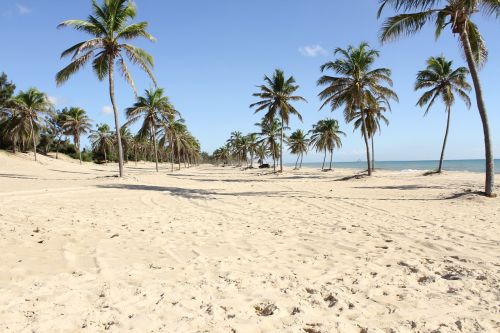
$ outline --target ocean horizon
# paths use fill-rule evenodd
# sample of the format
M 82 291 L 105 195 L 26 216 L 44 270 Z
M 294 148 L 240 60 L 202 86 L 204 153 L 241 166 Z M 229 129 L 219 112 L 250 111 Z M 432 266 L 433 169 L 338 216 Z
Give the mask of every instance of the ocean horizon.
M 375 161 L 375 168 L 382 170 L 405 171 L 429 171 L 438 169 L 439 160 L 418 160 L 416 161 Z M 443 171 L 459 171 L 480 173 L 485 172 L 485 159 L 465 159 L 463 160 L 444 160 L 443 165 Z M 366 161 L 346 162 L 337 162 L 333 161 L 333 168 L 355 169 L 364 170 L 366 169 Z M 321 168 L 323 162 L 303 162 L 303 167 Z M 500 159 L 495 159 L 495 173 L 500 174 Z M 296 163 L 286 163 L 287 166 L 294 166 Z M 325 162 L 325 166 L 328 167 L 329 162 Z

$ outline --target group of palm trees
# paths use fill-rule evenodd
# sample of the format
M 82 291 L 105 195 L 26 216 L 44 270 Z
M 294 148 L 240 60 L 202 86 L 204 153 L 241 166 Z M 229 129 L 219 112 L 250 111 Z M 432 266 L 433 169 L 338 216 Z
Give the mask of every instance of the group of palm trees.
M 441 172 L 450 123 L 451 111 L 457 96 L 470 108 L 471 102 L 469 94 L 472 89 L 465 78 L 470 74 L 472 78 L 478 108 L 484 131 L 486 169 L 485 192 L 486 196 L 494 196 L 494 163 L 488 118 L 482 92 L 478 70 L 485 62 L 488 54 L 486 46 L 478 28 L 472 20 L 474 14 L 481 13 L 487 16 L 500 16 L 500 0 L 379 0 L 378 18 L 388 8 L 400 14 L 387 18 L 382 27 L 380 37 L 382 43 L 417 33 L 428 23 L 433 22 L 435 26 L 436 37 L 440 36 L 448 26 L 458 38 L 468 66 L 455 68 L 444 56 L 432 57 L 427 60 L 427 67 L 417 74 L 415 90 L 426 90 L 416 104 L 425 108 L 425 115 L 437 100 L 442 100 L 448 117 L 437 173 Z M 389 124 L 385 112 L 391 110 L 390 101 L 398 101 L 398 96 L 392 89 L 391 71 L 386 68 L 373 68 L 374 63 L 379 56 L 379 52 L 373 49 L 366 43 L 361 43 L 358 47 L 350 46 L 345 49 L 337 48 L 333 54 L 338 58 L 321 66 L 321 71 L 325 73 L 318 81 L 318 85 L 325 88 L 318 95 L 322 102 L 321 109 L 329 105 L 331 111 L 342 108 L 345 121 L 354 123 L 354 128 L 360 130 L 365 143 L 368 177 L 374 168 L 374 136 L 381 128 L 382 123 Z M 294 94 L 299 88 L 292 76 L 287 79 L 282 70 L 276 70 L 272 78 L 265 76 L 265 85 L 259 86 L 260 92 L 253 94 L 261 100 L 250 106 L 256 108 L 256 112 L 263 111 L 267 112 L 259 126 L 264 129 L 261 134 L 266 145 L 260 148 L 261 152 L 267 151 L 273 160 L 280 159 L 280 172 L 284 169 L 282 164 L 284 133 L 292 114 L 302 120 L 301 115 L 290 102 L 305 101 L 303 97 Z M 337 122 L 331 118 L 320 122 L 314 126 L 311 140 L 302 130 L 295 131 L 288 139 L 290 150 L 302 160 L 303 154 L 307 152 L 308 140 L 315 143 L 316 149 L 325 152 L 330 151 L 330 161 L 335 147 L 341 145 Z M 240 160 L 247 148 L 239 148 L 232 137 L 226 146 L 217 150 L 214 155 L 218 160 L 227 161 L 233 154 L 238 154 Z M 330 136 L 319 133 L 321 128 L 330 122 Z M 266 155 L 254 153 L 261 159 Z M 334 76 L 328 74 L 331 70 Z M 334 140 L 334 131 L 337 136 Z
M 113 131 L 108 124 L 97 124 L 94 130 L 92 122 L 84 109 L 77 107 L 65 108 L 61 110 L 55 110 L 47 95 L 34 88 L 30 88 L 2 101 L 0 108 L 0 145 L 10 147 L 14 153 L 19 149 L 23 151 L 33 149 L 35 161 L 37 158 L 37 149 L 44 147 L 45 154 L 54 149 L 57 159 L 61 147 L 66 141 L 66 137 L 72 137 L 76 156 L 82 162 L 81 138 L 88 133 L 95 161 L 100 155 L 107 164 L 110 155 L 118 156 L 118 140 L 121 140 L 125 159 L 133 158 L 136 162 L 140 160 L 155 161 L 158 172 L 158 161 L 171 162 L 171 170 L 174 170 L 174 163 L 178 163 L 180 168 L 182 162 L 187 166 L 199 163 L 200 159 L 200 147 L 199 143 L 188 130 L 183 120 L 164 94 L 162 89 L 146 90 L 145 95 L 137 98 L 137 102 L 126 111 L 128 121 L 120 128 L 120 137 Z M 137 121 L 143 117 L 142 126 L 136 135 L 132 135 L 129 125 Z

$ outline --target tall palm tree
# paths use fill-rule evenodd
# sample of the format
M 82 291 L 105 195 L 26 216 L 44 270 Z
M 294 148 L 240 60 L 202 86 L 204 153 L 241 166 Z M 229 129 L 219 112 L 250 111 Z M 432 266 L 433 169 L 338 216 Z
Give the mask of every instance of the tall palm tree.
M 372 170 L 375 170 L 375 150 L 374 137 L 377 132 L 381 132 L 381 122 L 385 123 L 386 127 L 389 125 L 389 121 L 384 114 L 387 111 L 391 111 L 391 107 L 389 101 L 383 99 L 379 97 L 378 99 L 362 112 L 355 112 L 352 118 L 354 122 L 354 130 L 362 128 L 363 124 L 362 115 L 365 119 L 366 128 L 366 132 L 371 142 L 371 162 Z M 364 135 L 364 129 L 360 132 Z
M 65 135 L 72 135 L 73 137 L 75 146 L 79 155 L 80 164 L 82 164 L 82 157 L 80 143 L 80 139 L 81 135 L 89 132 L 92 126 L 91 123 L 92 123 L 91 119 L 87 116 L 86 111 L 81 108 L 77 107 L 72 107 L 64 113 L 64 117 L 62 121 L 62 125 Z
M 37 131 L 44 119 L 41 118 L 41 114 L 46 114 L 51 112 L 52 105 L 48 99 L 47 95 L 34 88 L 31 88 L 26 91 L 21 91 L 14 99 L 12 103 L 14 109 L 17 110 L 20 121 L 29 123 L 30 135 L 32 141 L 35 161 L 37 161 L 37 141 L 36 139 Z
M 92 131 L 89 137 L 91 142 L 93 151 L 95 152 L 99 152 L 103 153 L 105 162 L 107 165 L 107 152 L 112 150 L 113 146 L 113 139 L 114 133 L 110 129 L 109 125 L 105 124 L 97 124 L 97 130 Z
M 307 135 L 303 130 L 299 129 L 292 133 L 289 137 L 287 141 L 291 153 L 297 155 L 297 159 L 295 165 L 295 170 L 299 169 L 301 168 L 304 154 L 306 154 L 308 150 L 309 142 L 309 138 L 308 140 Z M 298 166 L 299 160 L 300 158 L 300 166 Z
M 445 111 L 447 114 L 447 121 L 445 134 L 437 172 L 441 173 L 449 130 L 451 115 L 451 108 L 455 101 L 455 93 L 464 101 L 468 109 L 471 107 L 471 101 L 468 94 L 472 89 L 466 80 L 469 71 L 464 66 L 453 70 L 452 61 L 448 61 L 442 56 L 438 57 L 430 57 L 427 61 L 427 68 L 418 72 L 415 86 L 415 90 L 427 89 L 426 90 L 416 104 L 421 107 L 426 107 L 425 114 L 426 115 L 437 99 L 441 99 L 445 106 Z
M 396 94 L 392 89 L 391 70 L 386 68 L 372 68 L 374 63 L 379 56 L 379 51 L 373 49 L 366 43 L 361 43 L 358 47 L 350 46 L 347 49 L 337 48 L 333 54 L 340 56 L 336 60 L 328 62 L 321 66 L 321 71 L 333 70 L 333 72 L 340 76 L 332 76 L 324 75 L 318 81 L 318 85 L 327 87 L 319 94 L 320 99 L 324 102 L 320 108 L 330 105 L 332 111 L 340 107 L 344 107 L 344 117 L 347 123 L 352 121 L 356 111 L 361 113 L 363 137 L 365 142 L 368 168 L 368 175 L 371 176 L 371 163 L 367 129 L 364 114 L 366 109 L 375 104 L 378 98 L 399 100 Z
M 379 18 L 385 7 L 392 7 L 395 11 L 403 13 L 387 19 L 383 25 L 380 36 L 381 42 L 388 42 L 403 36 L 412 35 L 420 31 L 428 22 L 433 22 L 435 26 L 435 36 L 439 37 L 448 25 L 453 34 L 457 35 L 464 53 L 473 82 L 476 95 L 476 100 L 483 127 L 485 147 L 486 170 L 485 191 L 486 196 L 494 196 L 494 168 L 493 149 L 491 140 L 488 116 L 481 86 L 478 69 L 487 59 L 487 49 L 477 26 L 472 20 L 472 16 L 479 12 L 487 16 L 500 17 L 500 1 L 496 0 L 414 0 L 410 1 L 402 0 L 379 0 L 381 5 L 378 12 Z
M 157 133 L 159 124 L 170 116 L 175 114 L 176 112 L 173 106 L 169 101 L 168 97 L 164 95 L 164 89 L 158 88 L 154 89 L 146 90 L 144 96 L 139 96 L 135 104 L 126 110 L 127 120 L 128 118 L 127 125 L 135 122 L 142 118 L 143 120 L 142 126 L 139 132 L 142 135 L 149 134 L 153 141 L 156 167 L 156 171 L 159 172 L 158 161 Z
M 340 130 L 337 120 L 333 119 L 326 119 L 318 121 L 310 132 L 311 136 L 310 144 L 315 147 L 316 151 L 324 151 L 324 158 L 322 168 L 323 171 L 327 152 L 330 152 L 330 165 L 329 170 L 332 170 L 333 154 L 334 149 L 342 147 L 342 144 L 340 136 L 346 134 Z
M 70 20 L 62 22 L 58 27 L 72 27 L 77 30 L 88 33 L 92 38 L 74 45 L 62 53 L 61 57 L 72 56 L 72 62 L 56 74 L 56 81 L 58 85 L 65 83 L 71 76 L 92 60 L 92 68 L 101 82 L 108 77 L 110 99 L 113 107 L 115 124 L 115 128 L 118 138 L 117 142 L 118 146 L 119 176 L 123 177 L 123 151 L 120 134 L 119 115 L 114 92 L 114 75 L 116 66 L 135 92 L 135 85 L 126 63 L 125 58 L 145 71 L 156 85 L 152 70 L 154 58 L 145 51 L 125 42 L 142 37 L 152 41 L 156 40 L 146 30 L 148 26 L 147 22 L 133 23 L 129 22 L 136 17 L 136 9 L 132 1 L 126 0 L 104 0 L 100 6 L 96 0 L 92 0 L 92 13 L 87 20 Z
M 281 123 L 279 155 L 280 159 L 280 172 L 283 172 L 283 151 L 284 129 L 289 123 L 290 115 L 296 115 L 301 122 L 302 120 L 302 116 L 291 103 L 294 101 L 306 101 L 303 97 L 295 95 L 294 94 L 299 88 L 292 76 L 287 79 L 283 71 L 278 69 L 276 69 L 271 78 L 266 75 L 264 79 L 266 85 L 257 86 L 261 91 L 252 95 L 261 99 L 261 101 L 254 103 L 250 105 L 251 108 L 256 107 L 255 113 L 265 110 L 267 111 L 265 117 L 268 121 L 272 121 L 277 117 L 279 117 Z

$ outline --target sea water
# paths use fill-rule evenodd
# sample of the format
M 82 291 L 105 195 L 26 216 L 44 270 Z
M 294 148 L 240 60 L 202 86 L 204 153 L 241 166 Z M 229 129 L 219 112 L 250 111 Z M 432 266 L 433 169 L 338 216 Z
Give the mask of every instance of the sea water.
M 424 160 L 422 161 L 375 161 L 375 168 L 383 170 L 405 171 L 409 172 L 414 171 L 426 171 L 437 170 L 440 161 L 434 160 Z M 462 171 L 482 173 L 485 171 L 485 160 L 445 160 L 443 163 L 443 171 Z M 333 162 L 333 168 L 345 168 L 362 170 L 366 170 L 367 166 L 366 161 L 360 161 L 356 162 Z M 305 167 L 321 168 L 322 163 L 303 163 L 304 168 Z M 495 159 L 495 173 L 500 173 L 500 159 Z M 327 161 L 324 166 L 329 168 L 329 161 Z M 290 166 L 294 166 L 294 164 L 287 164 Z

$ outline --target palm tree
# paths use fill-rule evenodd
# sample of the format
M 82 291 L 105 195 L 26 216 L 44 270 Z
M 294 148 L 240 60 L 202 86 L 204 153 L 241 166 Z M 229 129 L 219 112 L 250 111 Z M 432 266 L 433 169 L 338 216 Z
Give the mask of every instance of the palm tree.
M 247 144 L 248 153 L 250 154 L 250 168 L 253 168 L 253 164 L 258 146 L 258 138 L 256 133 L 250 133 L 252 134 L 248 134 L 245 138 L 245 140 Z
M 350 46 L 347 49 L 337 48 L 333 54 L 341 56 L 334 61 L 328 62 L 321 66 L 321 71 L 332 70 L 339 75 L 337 77 L 325 75 L 319 79 L 318 85 L 327 87 L 319 94 L 320 99 L 324 102 L 320 108 L 330 105 L 332 111 L 340 107 L 344 107 L 344 117 L 347 123 L 352 121 L 356 111 L 364 115 L 366 109 L 375 104 L 378 98 L 391 99 L 398 100 L 396 93 L 391 88 L 392 86 L 391 73 L 390 69 L 384 68 L 380 68 L 372 69 L 375 60 L 380 56 L 377 50 L 371 49 L 367 43 L 361 43 L 358 47 Z M 362 128 L 366 149 L 368 169 L 368 175 L 371 176 L 370 150 L 368 139 L 368 135 L 365 122 L 365 117 L 361 116 L 363 124 Z
M 101 82 L 107 77 L 109 82 L 109 93 L 114 112 L 115 128 L 118 138 L 119 177 L 123 177 L 123 150 L 121 142 L 118 108 L 115 100 L 114 87 L 114 78 L 115 66 L 117 66 L 126 80 L 132 87 L 135 93 L 135 86 L 125 60 L 125 56 L 132 64 L 138 65 L 157 85 L 151 69 L 153 65 L 153 58 L 144 50 L 123 42 L 142 37 L 154 42 L 154 38 L 146 31 L 148 22 L 129 23 L 136 15 L 136 9 L 132 1 L 126 0 L 105 0 L 100 6 L 96 0 L 92 0 L 92 13 L 87 20 L 70 20 L 62 22 L 58 27 L 72 27 L 77 30 L 88 33 L 92 38 L 74 45 L 62 53 L 61 57 L 72 56 L 72 62 L 56 74 L 56 81 L 58 85 L 65 83 L 69 78 L 91 60 L 93 69 Z
M 446 129 L 437 173 L 441 173 L 444 156 L 449 130 L 451 115 L 451 108 L 455 101 L 455 93 L 464 101 L 468 109 L 471 107 L 471 102 L 468 94 L 471 90 L 471 86 L 467 83 L 466 78 L 469 73 L 466 67 L 460 67 L 454 70 L 452 66 L 452 61 L 448 61 L 442 56 L 438 57 L 430 57 L 427 61 L 427 68 L 418 72 L 414 90 L 427 89 L 416 104 L 421 107 L 427 106 L 424 114 L 426 115 L 437 99 L 441 99 L 445 106 L 445 111 L 448 115 Z
M 402 10 L 403 14 L 388 18 L 384 23 L 381 32 L 380 38 L 382 42 L 388 42 L 403 36 L 412 35 L 418 32 L 429 22 L 434 22 L 435 28 L 435 36 L 439 37 L 446 27 L 449 26 L 453 34 L 458 36 L 463 51 L 471 74 L 476 95 L 476 100 L 483 127 L 485 147 L 486 170 L 485 189 L 486 196 L 494 197 L 494 163 L 488 116 L 479 77 L 478 68 L 485 63 L 487 56 L 487 49 L 477 26 L 472 20 L 472 16 L 479 12 L 487 16 L 500 16 L 500 2 L 496 0 L 414 0 L 410 1 L 400 0 L 379 0 L 381 5 L 378 12 L 379 18 L 386 6 L 392 7 L 397 13 Z
M 80 138 L 81 134 L 86 134 L 92 127 L 91 123 L 91 119 L 87 116 L 86 112 L 81 108 L 76 107 L 72 107 L 64 113 L 64 117 L 62 121 L 62 125 L 65 135 L 72 135 L 73 137 L 76 148 L 79 155 L 80 164 L 82 164 L 82 159 L 80 143 Z
M 292 76 L 286 79 L 283 71 L 278 69 L 277 68 L 270 79 L 267 75 L 264 78 L 266 85 L 257 86 L 261 91 L 252 95 L 261 99 L 260 101 L 250 105 L 251 108 L 256 107 L 255 113 L 263 110 L 267 110 L 265 117 L 268 121 L 272 121 L 278 116 L 281 122 L 280 143 L 279 152 L 280 150 L 280 172 L 283 172 L 283 151 L 284 129 L 289 123 L 290 115 L 296 115 L 301 122 L 303 117 L 300 114 L 291 103 L 294 101 L 307 101 L 302 97 L 293 94 L 299 89 L 299 86 L 295 84 L 295 80 Z
M 297 155 L 297 159 L 295 165 L 295 170 L 299 169 L 301 168 L 304 154 L 306 154 L 308 150 L 309 140 L 306 133 L 302 130 L 298 129 L 291 134 L 286 142 L 288 143 L 290 152 Z M 299 158 L 300 160 L 300 165 L 298 168 Z
M 30 135 L 32 141 L 35 161 L 37 161 L 37 152 L 36 150 L 37 146 L 36 133 L 43 120 L 40 116 L 40 114 L 45 113 L 45 114 L 50 113 L 52 106 L 48 99 L 47 95 L 34 88 L 31 88 L 26 91 L 21 91 L 14 99 L 12 103 L 14 109 L 17 110 L 20 122 L 29 123 Z
M 371 142 L 371 162 L 372 170 L 375 170 L 375 158 L 374 141 L 374 137 L 377 132 L 381 132 L 381 122 L 385 123 L 387 127 L 389 124 L 389 120 L 385 117 L 384 113 L 391 110 L 390 102 L 379 97 L 376 101 L 362 112 L 354 112 L 352 119 L 354 122 L 354 130 L 362 128 L 363 124 L 362 116 L 364 116 L 366 126 L 366 132 Z M 365 131 L 363 130 L 361 131 L 362 135 Z
M 89 138 L 91 142 L 93 151 L 95 152 L 99 152 L 103 153 L 105 162 L 107 165 L 107 152 L 113 149 L 113 139 L 114 133 L 110 129 L 109 125 L 105 124 L 97 124 L 97 130 L 92 131 Z
M 242 132 L 238 131 L 235 131 L 231 132 L 230 137 L 227 141 L 227 143 L 231 149 L 233 155 L 236 156 L 237 160 L 237 166 L 241 166 L 242 154 L 241 148 L 243 136 Z
M 340 136 L 346 134 L 340 130 L 337 120 L 333 119 L 325 119 L 317 122 L 317 124 L 313 125 L 313 129 L 310 131 L 311 137 L 310 144 L 315 147 L 317 152 L 324 151 L 324 158 L 322 168 L 323 171 L 327 152 L 330 152 L 330 166 L 329 170 L 332 170 L 333 154 L 334 149 L 342 147 L 342 144 Z
M 156 166 L 156 171 L 159 172 L 158 163 L 158 154 L 157 139 L 156 137 L 159 124 L 170 116 L 175 114 L 176 112 L 173 106 L 169 101 L 168 97 L 164 95 L 164 89 L 159 88 L 155 89 L 145 90 L 144 96 L 138 97 L 136 103 L 125 111 L 128 119 L 127 125 L 133 123 L 143 118 L 142 128 L 139 131 L 140 135 L 146 135 L 147 132 L 152 139 L 153 142 Z
M 177 118 L 173 114 L 163 120 L 161 126 L 162 126 L 161 131 L 163 135 L 160 140 L 160 146 L 167 146 L 170 154 L 171 166 L 171 171 L 174 172 L 174 156 L 177 152 L 177 156 L 179 164 L 179 171 L 181 161 L 180 159 L 181 145 L 183 137 L 187 130 L 185 122 L 182 118 Z
M 265 116 L 260 123 L 256 123 L 255 126 L 260 127 L 260 131 L 261 132 L 257 133 L 260 137 L 259 143 L 264 144 L 273 159 L 273 169 L 276 173 L 276 161 L 280 155 L 280 147 L 278 142 L 278 138 L 281 134 L 285 128 L 282 128 L 281 123 L 278 119 L 269 120 Z
M 259 166 L 260 166 L 264 163 L 269 151 L 265 142 L 258 142 L 258 146 L 256 148 L 256 156 L 258 159 Z

